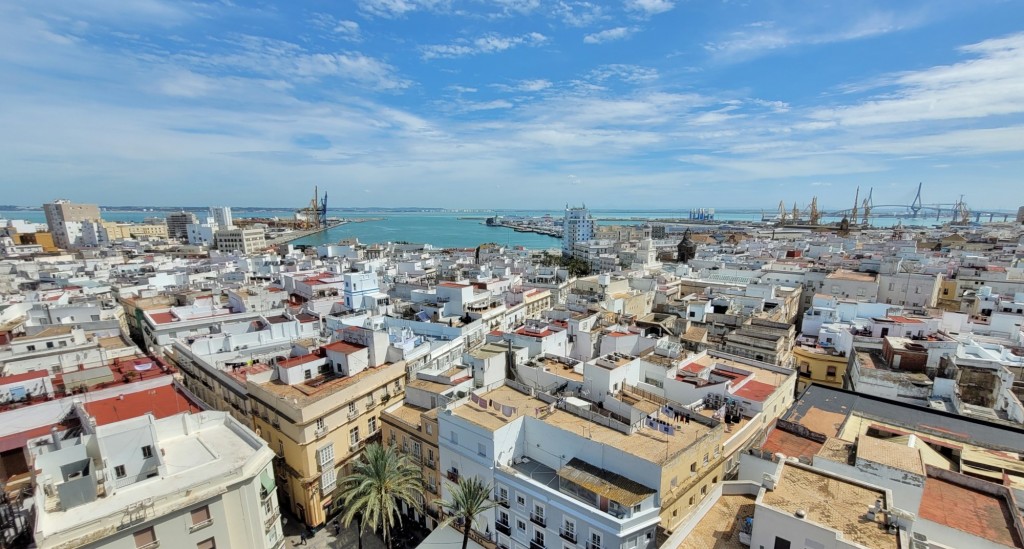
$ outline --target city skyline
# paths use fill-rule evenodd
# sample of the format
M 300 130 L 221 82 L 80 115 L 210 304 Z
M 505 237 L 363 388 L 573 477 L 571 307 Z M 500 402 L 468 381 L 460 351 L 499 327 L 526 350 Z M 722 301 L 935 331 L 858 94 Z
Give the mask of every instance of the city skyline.
M 415 207 L 549 209 L 570 201 L 601 209 L 671 209 L 666 203 L 723 208 L 766 208 L 783 200 L 805 206 L 815 194 L 827 208 L 852 206 L 855 185 L 898 203 L 910 203 L 919 180 L 925 183 L 924 203 L 951 203 L 964 193 L 970 207 L 1012 209 L 1024 202 L 1019 179 L 1024 147 L 1024 8 L 1011 2 L 864 4 L 825 9 L 814 3 L 694 4 L 669 0 L 632 0 L 614 3 L 526 0 L 467 2 L 436 0 L 363 0 L 339 6 L 324 2 L 303 5 L 147 0 L 124 5 L 107 0 L 68 3 L 15 1 L 0 7 L 0 95 L 5 124 L 0 124 L 0 185 L 11 190 L 4 202 L 33 206 L 61 197 L 88 203 L 169 206 L 190 202 L 270 206 L 301 207 L 315 184 L 330 194 L 333 207 Z

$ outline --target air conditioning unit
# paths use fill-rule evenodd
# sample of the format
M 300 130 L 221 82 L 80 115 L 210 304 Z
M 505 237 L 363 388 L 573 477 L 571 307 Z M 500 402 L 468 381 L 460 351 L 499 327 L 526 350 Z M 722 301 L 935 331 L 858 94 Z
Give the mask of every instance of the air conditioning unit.
M 910 545 L 911 549 L 930 549 L 930 545 L 928 539 L 926 535 L 918 532 L 913 532 L 912 537 Z

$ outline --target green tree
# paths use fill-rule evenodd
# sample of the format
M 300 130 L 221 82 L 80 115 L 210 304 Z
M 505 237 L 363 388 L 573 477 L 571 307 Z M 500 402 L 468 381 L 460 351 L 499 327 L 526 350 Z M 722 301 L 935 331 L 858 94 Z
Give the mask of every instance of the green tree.
M 492 487 L 483 483 L 478 477 L 460 477 L 457 483 L 451 485 L 451 500 L 440 500 L 436 502 L 448 516 L 439 526 L 451 524 L 460 520 L 464 528 L 464 532 L 462 544 L 462 549 L 467 548 L 471 528 L 479 515 L 495 507 L 497 503 L 489 499 L 492 492 Z
M 359 531 L 360 547 L 363 526 L 369 526 L 373 531 L 380 530 L 383 534 L 385 546 L 390 547 L 392 529 L 401 523 L 399 502 L 404 501 L 411 507 L 419 509 L 422 490 L 421 471 L 407 456 L 398 452 L 395 447 L 372 443 L 365 448 L 363 456 L 355 465 L 351 474 L 343 479 L 340 497 L 346 509 L 342 516 L 342 522 L 347 528 L 359 514 Z

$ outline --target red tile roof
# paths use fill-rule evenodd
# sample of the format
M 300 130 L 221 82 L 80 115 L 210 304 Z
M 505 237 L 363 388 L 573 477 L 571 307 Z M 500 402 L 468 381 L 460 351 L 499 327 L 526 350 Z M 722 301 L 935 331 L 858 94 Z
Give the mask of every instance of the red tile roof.
M 156 313 L 149 313 L 150 316 L 155 323 L 160 324 L 164 324 L 169 323 L 175 321 L 176 317 L 169 312 L 160 312 Z
M 155 389 L 125 394 L 121 397 L 117 397 L 86 403 L 85 407 L 88 414 L 94 418 L 99 426 L 152 413 L 158 419 L 186 412 L 194 413 L 202 410 L 169 384 Z
M 15 449 L 22 448 L 25 446 L 28 440 L 44 436 L 50 434 L 54 425 L 48 425 L 5 436 L 0 438 L 0 452 L 4 452 Z M 62 427 L 58 426 L 58 431 L 63 431 Z
M 296 357 L 292 357 L 278 362 L 278 366 L 285 368 L 290 368 L 312 362 L 323 357 L 314 353 L 303 355 Z
M 761 449 L 771 453 L 781 453 L 789 457 L 800 457 L 813 458 L 818 452 L 822 448 L 823 444 L 775 428 L 770 434 Z
M 534 337 L 546 337 L 554 333 L 549 329 L 545 328 L 541 331 L 536 331 L 528 329 L 524 327 L 519 329 L 515 333 L 519 335 Z
M 467 284 L 460 284 L 449 282 L 443 282 L 437 285 L 441 287 L 452 288 L 466 288 L 471 286 Z
M 0 385 L 5 385 L 35 379 L 48 377 L 49 373 L 45 370 L 36 370 L 23 373 L 0 377 Z
M 1021 541 L 1016 531 L 1011 510 L 1003 498 L 971 489 L 943 479 L 927 477 L 919 511 L 920 518 L 924 519 L 1001 544 L 1012 547 L 1022 547 Z
M 324 349 L 328 351 L 339 352 L 345 354 L 351 354 L 366 348 L 365 346 L 342 341 L 338 341 L 324 346 Z
M 740 398 L 755 401 L 762 401 L 772 394 L 776 388 L 775 386 L 754 380 L 750 380 L 733 393 Z

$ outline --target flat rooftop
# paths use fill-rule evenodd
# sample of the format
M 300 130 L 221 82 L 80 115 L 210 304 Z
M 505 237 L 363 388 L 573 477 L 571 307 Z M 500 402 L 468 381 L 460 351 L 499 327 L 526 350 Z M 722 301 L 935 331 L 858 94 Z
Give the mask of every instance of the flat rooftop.
M 560 377 L 577 381 L 584 381 L 582 373 L 577 372 L 573 369 L 573 365 L 568 364 L 555 359 L 543 357 L 539 357 L 531 361 L 530 365 L 534 365 L 546 368 L 550 373 Z
M 898 547 L 898 536 L 888 533 L 881 514 L 872 522 L 865 518 L 866 511 L 874 505 L 877 498 L 885 499 L 885 492 L 874 490 L 822 473 L 802 468 L 792 464 L 785 464 L 774 490 L 765 492 L 761 503 L 792 515 L 801 510 L 806 513 L 806 520 L 841 532 L 845 540 L 873 549 L 894 549 Z
M 404 403 L 399 406 L 391 410 L 385 412 L 410 425 L 419 427 L 421 424 L 422 413 L 428 411 L 428 409 L 406 403 Z
M 723 494 L 676 549 L 748 549 L 748 546 L 741 544 L 739 540 L 739 532 L 742 524 L 747 517 L 753 517 L 756 498 L 750 495 L 727 495 Z
M 492 405 L 485 409 L 472 402 L 468 402 L 451 410 L 454 415 L 492 431 L 499 429 L 522 417 L 534 417 L 552 426 L 580 435 L 584 433 L 594 441 L 614 447 L 650 462 L 660 464 L 691 445 L 700 437 L 709 432 L 711 428 L 695 421 L 675 424 L 676 430 L 672 436 L 644 427 L 629 435 L 559 409 L 550 412 L 548 403 L 520 392 L 508 386 L 502 386 L 479 396 L 498 404 L 499 410 Z M 502 414 L 501 406 L 512 407 L 515 411 L 509 417 Z
M 278 397 L 296 409 L 301 409 L 306 405 L 323 399 L 331 395 L 356 385 L 361 381 L 380 374 L 389 369 L 393 369 L 395 376 L 404 375 L 405 367 L 404 363 L 387 363 L 380 366 L 369 368 L 353 376 L 333 377 L 322 376 L 291 385 L 277 380 L 256 384 L 261 388 Z M 397 365 L 401 367 L 392 368 Z
M 936 477 L 927 477 L 919 510 L 918 517 L 1010 547 L 1024 547 L 1014 525 L 1012 511 L 1004 498 L 982 492 Z

